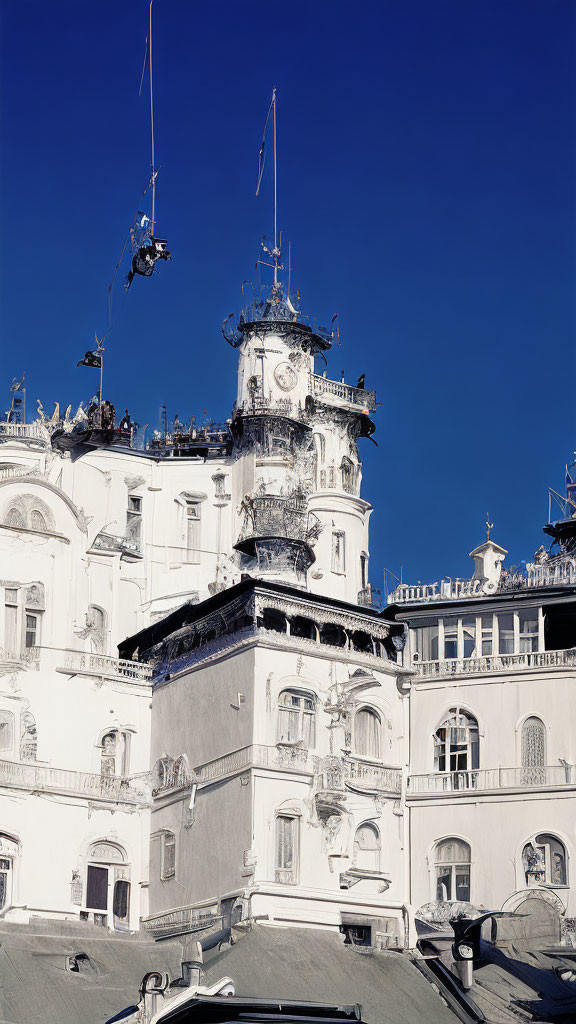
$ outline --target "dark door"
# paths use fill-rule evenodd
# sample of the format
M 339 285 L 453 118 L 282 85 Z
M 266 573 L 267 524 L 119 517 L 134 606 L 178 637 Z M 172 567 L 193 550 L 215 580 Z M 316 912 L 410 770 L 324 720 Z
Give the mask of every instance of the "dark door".
M 108 907 L 108 868 L 89 865 L 87 873 L 87 888 L 86 905 L 88 909 L 107 911 Z
M 121 921 L 126 919 L 128 915 L 129 901 L 130 883 L 126 880 L 120 879 L 115 882 L 113 904 L 113 913 L 115 918 Z

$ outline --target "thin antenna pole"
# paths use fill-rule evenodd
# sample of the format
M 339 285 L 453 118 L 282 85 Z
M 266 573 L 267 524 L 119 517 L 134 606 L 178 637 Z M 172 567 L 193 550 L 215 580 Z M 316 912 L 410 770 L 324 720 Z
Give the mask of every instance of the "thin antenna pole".
M 288 297 L 290 297 L 291 283 L 291 244 L 289 241 L 288 246 Z
M 150 0 L 149 15 L 149 72 L 150 94 L 151 141 L 151 154 L 152 176 L 152 229 L 151 233 L 154 237 L 155 229 L 155 151 L 154 128 L 153 82 L 152 53 L 153 44 L 152 35 L 152 10 L 153 0 Z
M 100 366 L 100 376 L 99 397 L 99 401 L 100 407 L 102 404 L 103 378 L 103 353 L 101 349 L 100 353 L 100 357 L 101 361 Z
M 274 249 L 277 250 L 277 137 L 276 114 L 276 87 L 273 91 L 273 139 L 274 161 Z M 274 285 L 277 286 L 277 270 L 278 258 L 275 254 L 274 263 Z

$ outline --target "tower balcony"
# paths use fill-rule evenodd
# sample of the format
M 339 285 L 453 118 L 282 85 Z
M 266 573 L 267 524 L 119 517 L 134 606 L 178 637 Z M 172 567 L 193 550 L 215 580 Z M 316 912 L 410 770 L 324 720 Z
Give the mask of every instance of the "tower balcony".
M 314 513 L 309 513 L 307 499 L 291 496 L 266 495 L 244 500 L 245 523 L 235 546 L 238 550 L 251 552 L 253 543 L 256 539 L 281 538 L 307 544 L 318 535 L 320 522 Z
M 331 380 L 319 375 L 311 373 L 309 380 L 311 394 L 326 404 L 356 412 L 374 411 L 376 407 L 376 392 L 359 388 L 340 382 Z

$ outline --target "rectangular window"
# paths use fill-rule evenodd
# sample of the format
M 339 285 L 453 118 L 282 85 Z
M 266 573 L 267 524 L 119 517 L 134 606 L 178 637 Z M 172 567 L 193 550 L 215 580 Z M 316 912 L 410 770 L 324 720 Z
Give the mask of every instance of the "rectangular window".
M 298 821 L 295 817 L 280 815 L 276 819 L 276 868 L 275 875 L 276 881 L 285 884 L 295 884 L 297 880 L 297 837 Z
M 126 547 L 130 550 L 140 552 L 142 539 L 142 497 L 135 495 L 129 495 L 126 523 Z
M 494 653 L 493 646 L 493 614 L 484 614 L 481 618 L 482 643 L 481 652 L 483 656 L 490 656 Z
M 39 645 L 39 616 L 36 614 L 31 614 L 26 611 L 25 648 L 33 648 Z
M 455 659 L 458 657 L 458 620 L 455 618 L 444 619 L 444 660 Z
M 538 608 L 519 611 L 519 653 L 537 652 L 538 648 Z
M 499 654 L 514 654 L 514 618 L 513 613 L 502 613 L 497 616 L 498 620 L 499 640 Z
M 466 659 L 474 656 L 476 648 L 476 618 L 473 617 L 462 619 L 463 643 L 463 657 Z
M 7 652 L 14 654 L 18 649 L 18 635 L 17 628 L 18 610 L 17 606 L 18 594 L 18 590 L 14 589 L 6 589 L 5 594 L 5 623 L 4 646 Z
M 338 573 L 345 573 L 345 533 L 342 531 L 334 531 L 332 534 L 332 571 Z
M 200 562 L 200 538 L 201 516 L 201 506 L 199 502 L 188 502 L 186 508 L 186 560 L 190 562 Z
M 165 831 L 162 835 L 161 864 L 161 879 L 167 879 L 175 876 L 176 846 L 176 837 L 174 833 Z

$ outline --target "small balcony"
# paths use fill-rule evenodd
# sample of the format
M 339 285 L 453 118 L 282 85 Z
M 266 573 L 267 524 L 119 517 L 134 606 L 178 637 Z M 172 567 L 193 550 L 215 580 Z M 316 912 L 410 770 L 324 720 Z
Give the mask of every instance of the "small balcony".
M 327 404 L 332 404 L 337 407 L 348 408 L 360 411 L 365 410 L 372 411 L 376 410 L 376 392 L 354 387 L 341 382 L 330 380 L 320 375 L 310 374 L 310 389 L 314 397 L 327 400 Z
M 319 793 L 344 793 L 347 789 L 366 794 L 385 792 L 400 795 L 402 787 L 402 774 L 400 769 L 384 766 L 350 757 L 341 757 L 329 756 L 321 760 L 316 780 L 316 788 Z
M 126 804 L 147 805 L 150 799 L 149 776 L 144 775 L 127 778 L 74 771 L 43 766 L 32 763 L 22 763 L 7 761 L 0 761 L 0 787 L 24 790 L 32 792 L 47 792 L 81 797 L 93 800 Z
M 76 674 L 105 679 L 150 683 L 152 679 L 152 667 L 143 663 L 116 658 L 102 654 L 77 651 L 63 650 L 57 652 L 57 671 L 68 674 Z M 47 649 L 43 648 L 42 651 L 49 650 L 53 653 L 53 649 Z
M 537 652 L 529 652 L 517 654 L 503 654 L 437 661 L 415 661 L 412 666 L 420 679 L 432 679 L 515 671 L 532 671 L 574 667 L 576 663 L 576 647 L 571 649 Z
M 455 798 L 492 793 L 502 791 L 526 791 L 576 788 L 576 766 L 568 764 L 561 765 L 482 769 L 468 771 L 442 772 L 410 776 L 408 781 L 407 798 L 440 797 L 449 794 Z

